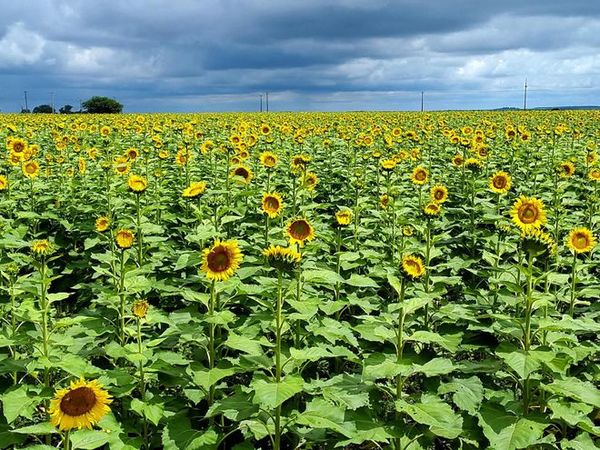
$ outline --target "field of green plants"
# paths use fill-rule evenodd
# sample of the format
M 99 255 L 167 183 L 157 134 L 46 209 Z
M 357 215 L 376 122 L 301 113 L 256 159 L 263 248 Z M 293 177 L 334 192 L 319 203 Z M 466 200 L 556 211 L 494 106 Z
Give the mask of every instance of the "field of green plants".
M 600 448 L 600 261 L 596 245 L 600 220 L 599 112 L 538 112 L 161 114 L 143 115 L 0 115 L 0 449 L 276 449 L 589 449 Z

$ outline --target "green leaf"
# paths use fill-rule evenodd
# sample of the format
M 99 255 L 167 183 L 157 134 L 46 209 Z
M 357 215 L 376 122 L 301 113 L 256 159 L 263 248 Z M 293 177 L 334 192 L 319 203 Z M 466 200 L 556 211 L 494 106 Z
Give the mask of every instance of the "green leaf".
M 454 413 L 451 407 L 435 395 L 424 393 L 421 397 L 421 402 L 412 404 L 408 403 L 402 399 L 395 402 L 397 411 L 408 414 L 412 419 L 421 424 L 429 426 L 430 431 L 435 435 L 451 439 L 457 438 L 462 432 L 462 417 Z
M 311 428 L 320 429 L 329 429 L 348 437 L 350 436 L 344 426 L 344 409 L 336 406 L 322 399 L 316 398 L 306 405 L 306 410 L 296 418 L 296 424 L 303 425 Z
M 211 406 L 207 412 L 207 417 L 211 417 L 222 413 L 227 419 L 238 422 L 247 418 L 250 417 L 257 412 L 259 408 L 258 405 L 252 403 L 252 393 L 247 393 L 243 392 L 238 388 L 235 393 L 229 395 L 217 401 Z
M 89 430 L 84 429 L 70 433 L 70 439 L 73 449 L 83 449 L 87 450 L 94 449 L 98 448 L 106 444 L 109 440 L 109 434 L 103 431 L 95 430 Z
M 560 396 L 572 398 L 578 401 L 600 408 L 600 392 L 592 383 L 584 381 L 572 377 L 564 380 L 557 380 L 550 384 L 541 384 L 541 388 L 549 392 Z
M 360 275 L 353 273 L 350 277 L 346 282 L 348 285 L 356 287 L 366 287 L 379 288 L 378 284 L 372 279 L 366 276 Z
M 210 370 L 190 370 L 192 373 L 192 378 L 195 384 L 203 388 L 208 391 L 210 387 L 217 383 L 219 380 L 232 375 L 236 372 L 234 368 L 214 368 Z
M 344 283 L 344 279 L 334 271 L 326 269 L 318 269 L 316 270 L 307 270 L 303 271 L 302 275 L 305 282 L 326 285 L 330 286 L 334 286 L 339 283 Z
M 522 379 L 526 379 L 541 367 L 541 364 L 537 358 L 533 358 L 531 354 L 522 350 L 513 350 L 515 346 L 502 344 L 496 351 L 496 354 Z
M 13 422 L 19 416 L 32 419 L 35 407 L 41 400 L 32 389 L 32 388 L 26 385 L 21 385 L 8 391 L 1 396 L 4 416 L 9 424 Z
M 484 389 L 481 380 L 476 376 L 468 378 L 453 378 L 451 382 L 442 384 L 438 389 L 438 394 L 454 393 L 452 397 L 455 404 L 461 409 L 474 416 L 476 414 L 483 399 L 483 395 Z
M 33 435 L 43 435 L 54 434 L 58 433 L 58 429 L 49 422 L 43 422 L 38 424 L 27 426 L 12 430 L 15 433 Z
M 261 346 L 259 342 L 255 340 L 245 336 L 241 336 L 234 333 L 235 332 L 230 332 L 227 339 L 224 344 L 226 346 L 233 349 L 238 350 L 253 356 L 259 356 L 264 353 Z
M 444 358 L 435 358 L 422 365 L 414 365 L 413 368 L 415 373 L 420 372 L 429 377 L 444 375 L 452 372 L 455 368 L 451 360 Z
M 422 331 L 417 331 L 408 337 L 407 336 L 406 340 L 415 341 L 428 344 L 435 343 L 439 345 L 447 350 L 451 352 L 456 352 L 461 342 L 462 338 L 462 333 L 451 334 L 447 334 L 441 335 L 437 333 L 421 330 Z
M 252 384 L 254 391 L 253 403 L 258 404 L 270 410 L 275 408 L 290 398 L 303 391 L 304 380 L 298 376 L 289 375 L 279 382 L 268 381 L 263 379 L 256 380 Z
M 162 404 L 154 404 L 140 401 L 139 399 L 133 398 L 130 405 L 132 410 L 139 414 L 142 417 L 144 417 L 157 426 L 164 414 L 164 409 Z

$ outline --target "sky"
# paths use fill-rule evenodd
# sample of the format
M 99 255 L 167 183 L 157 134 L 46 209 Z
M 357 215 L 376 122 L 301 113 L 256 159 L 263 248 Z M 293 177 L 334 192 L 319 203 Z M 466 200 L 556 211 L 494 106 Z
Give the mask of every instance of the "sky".
M 592 0 L 386 0 L 100 0 L 0 0 L 0 111 L 9 112 L 21 111 L 26 90 L 29 108 L 53 101 L 57 109 L 67 103 L 78 109 L 80 101 L 95 95 L 113 97 L 125 105 L 124 112 L 257 111 L 260 106 L 260 95 L 269 92 L 270 111 L 420 110 L 422 91 L 425 110 L 464 109 L 485 109 L 523 106 L 524 82 L 528 83 L 527 107 L 600 104 L 600 1 Z

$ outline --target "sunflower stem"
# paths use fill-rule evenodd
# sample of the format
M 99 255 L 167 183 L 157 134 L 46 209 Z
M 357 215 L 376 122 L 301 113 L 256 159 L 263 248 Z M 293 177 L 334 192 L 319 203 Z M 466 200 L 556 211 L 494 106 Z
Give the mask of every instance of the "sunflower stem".
M 142 344 L 141 322 L 141 318 L 137 317 L 137 336 L 138 352 L 140 356 L 139 369 L 139 386 L 141 399 L 144 404 L 146 400 L 145 383 L 144 364 L 141 357 L 143 353 Z M 142 429 L 144 446 L 145 450 L 149 448 L 148 443 L 148 425 L 146 415 L 144 411 L 142 422 Z
M 396 354 L 397 358 L 396 362 L 399 366 L 402 363 L 404 342 L 403 337 L 403 332 L 405 317 L 403 304 L 405 296 L 405 280 L 403 275 L 400 280 L 400 290 L 399 305 L 400 303 L 396 348 Z M 404 380 L 401 374 L 396 375 L 396 400 L 400 400 L 402 397 L 403 384 Z M 397 437 L 395 441 L 395 449 L 401 449 L 401 438 Z M 396 421 L 399 425 L 401 421 L 401 413 L 396 410 Z
M 120 308 L 119 312 L 120 324 L 120 339 L 121 345 L 125 345 L 125 250 L 121 248 L 120 255 L 119 288 Z
M 276 330 L 275 340 L 275 379 L 276 383 L 280 383 L 282 374 L 281 355 L 281 336 L 283 324 L 282 303 L 283 305 L 282 273 L 282 270 L 278 270 L 277 299 L 275 315 L 275 326 Z M 281 434 L 281 405 L 277 405 L 275 412 L 274 423 L 275 427 L 274 446 L 274 450 L 280 450 Z
M 70 430 L 66 430 L 63 439 L 63 446 L 64 450 L 71 450 L 70 435 Z
M 136 193 L 136 227 L 138 246 L 138 265 L 141 269 L 143 260 L 143 235 L 141 227 L 141 216 L 140 197 L 141 193 Z
M 215 331 L 216 325 L 212 319 L 209 328 L 209 370 L 212 370 L 215 366 L 216 353 L 215 348 Z M 212 280 L 211 283 L 210 290 L 209 309 L 208 313 L 210 318 L 213 319 L 215 311 L 216 300 L 215 296 L 216 294 L 215 292 L 216 280 Z M 208 404 L 209 408 L 213 404 L 214 400 L 215 388 L 213 384 L 209 389 Z M 213 420 L 211 416 L 211 425 Z
M 574 317 L 574 308 L 576 297 L 576 282 L 577 268 L 576 270 L 577 262 L 577 253 L 573 252 L 572 268 L 571 279 L 571 291 L 570 295 L 569 314 L 572 317 Z

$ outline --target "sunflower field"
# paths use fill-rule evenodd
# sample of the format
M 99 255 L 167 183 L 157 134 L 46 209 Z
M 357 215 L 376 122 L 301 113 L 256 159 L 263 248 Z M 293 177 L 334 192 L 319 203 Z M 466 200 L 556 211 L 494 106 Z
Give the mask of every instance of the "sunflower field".
M 600 220 L 599 112 L 546 112 L 152 114 L 148 115 L 0 115 L 0 449 L 235 449 L 600 449 L 600 260 L 596 246 Z

